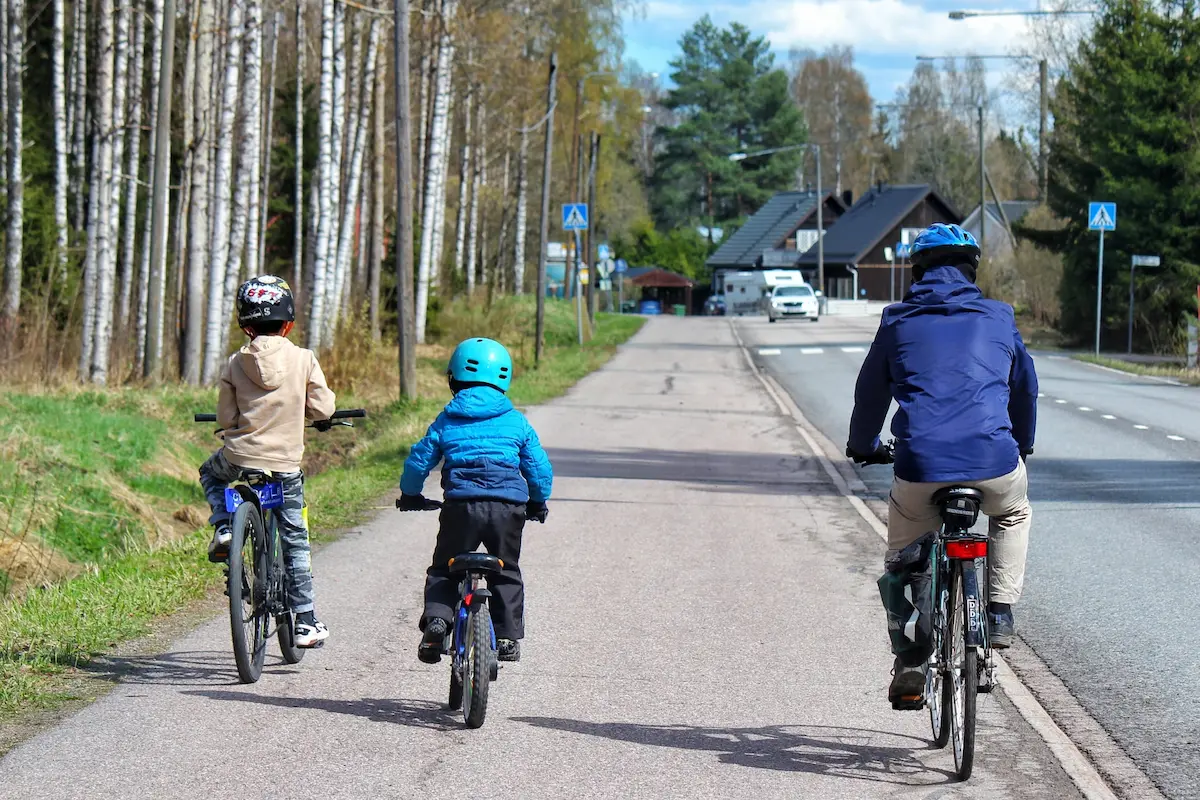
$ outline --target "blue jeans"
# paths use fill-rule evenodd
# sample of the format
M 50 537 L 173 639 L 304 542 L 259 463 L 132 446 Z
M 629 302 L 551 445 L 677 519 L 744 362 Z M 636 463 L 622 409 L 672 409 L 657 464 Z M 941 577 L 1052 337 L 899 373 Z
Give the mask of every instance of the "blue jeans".
M 280 536 L 288 578 L 287 582 L 288 600 L 293 613 L 313 611 L 315 598 L 311 570 L 311 553 L 307 526 L 304 515 L 303 472 L 289 473 L 274 473 L 274 479 L 283 485 L 283 506 L 273 510 Z M 229 464 L 222 449 L 215 452 L 199 469 L 200 480 L 212 511 L 209 522 L 215 526 L 229 521 L 231 517 L 225 506 L 225 488 L 240 477 L 242 468 Z

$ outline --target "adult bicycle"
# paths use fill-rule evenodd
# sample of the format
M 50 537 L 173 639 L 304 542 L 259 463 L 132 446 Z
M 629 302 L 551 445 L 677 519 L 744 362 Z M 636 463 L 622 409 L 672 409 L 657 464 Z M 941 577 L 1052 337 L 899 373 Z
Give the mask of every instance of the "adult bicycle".
M 290 607 L 288 599 L 288 577 L 275 513 L 284 503 L 283 485 L 271 472 L 254 469 L 241 469 L 237 479 L 225 491 L 226 511 L 233 515 L 230 523 L 232 535 L 226 572 L 232 644 L 239 677 L 243 683 L 254 683 L 259 679 L 265 659 L 267 643 L 273 635 L 277 638 L 283 660 L 289 664 L 298 664 L 306 651 L 296 644 L 295 629 L 296 614 Z M 364 409 L 337 410 L 330 418 L 331 426 L 354 427 L 349 419 L 366 417 Z M 195 413 L 194 422 L 216 422 L 216 414 Z M 302 512 L 307 523 L 307 508 Z

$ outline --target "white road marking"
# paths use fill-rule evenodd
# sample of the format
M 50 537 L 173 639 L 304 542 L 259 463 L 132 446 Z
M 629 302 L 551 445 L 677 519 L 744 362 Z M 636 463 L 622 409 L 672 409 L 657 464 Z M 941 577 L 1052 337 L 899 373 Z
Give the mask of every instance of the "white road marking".
M 1142 425 L 1134 425 L 1134 428 L 1138 430 L 1148 430 L 1150 426 Z
M 845 353 L 860 353 L 865 352 L 865 348 L 861 347 L 842 347 L 841 350 Z
M 778 349 L 761 349 L 757 352 L 761 356 L 773 356 L 780 355 L 781 351 Z
M 804 355 L 808 355 L 821 354 L 824 352 L 824 348 L 814 347 L 805 347 L 801 348 L 799 352 Z
M 1057 404 L 1065 404 L 1068 402 L 1064 399 L 1056 399 L 1055 402 Z
M 1079 411 L 1084 412 L 1090 412 L 1092 409 L 1088 407 L 1084 406 L 1078 408 Z
M 1037 396 L 1039 397 L 1037 398 L 1041 398 L 1045 397 L 1045 393 L 1039 392 Z
M 1102 418 L 1106 420 L 1114 420 L 1117 418 L 1113 415 L 1107 414 L 1103 415 L 1102 414 Z
M 1168 435 L 1167 438 L 1173 441 L 1185 441 L 1185 438 L 1180 436 L 1174 435 Z

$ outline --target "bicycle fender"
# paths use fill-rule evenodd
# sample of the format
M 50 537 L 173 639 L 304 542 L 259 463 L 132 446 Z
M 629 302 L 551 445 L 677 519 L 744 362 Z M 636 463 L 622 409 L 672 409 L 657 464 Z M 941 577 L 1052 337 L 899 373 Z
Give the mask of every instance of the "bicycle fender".
M 493 595 L 485 588 L 477 588 L 471 593 L 470 607 L 474 607 L 481 604 Z
M 980 562 L 984 559 L 977 559 L 968 566 L 967 562 L 963 562 L 961 572 L 963 580 L 963 590 L 966 612 L 965 644 L 969 647 L 984 647 L 986 633 L 986 616 L 979 584 Z

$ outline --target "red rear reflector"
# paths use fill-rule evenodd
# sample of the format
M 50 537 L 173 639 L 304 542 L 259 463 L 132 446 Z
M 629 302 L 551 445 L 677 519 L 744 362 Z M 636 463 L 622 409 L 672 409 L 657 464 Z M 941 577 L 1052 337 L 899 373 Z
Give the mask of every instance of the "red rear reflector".
M 982 541 L 951 541 L 946 543 L 946 553 L 948 558 L 955 559 L 973 559 L 987 556 L 987 540 Z
M 463 599 L 464 605 L 470 609 L 473 597 L 473 593 L 468 593 Z

